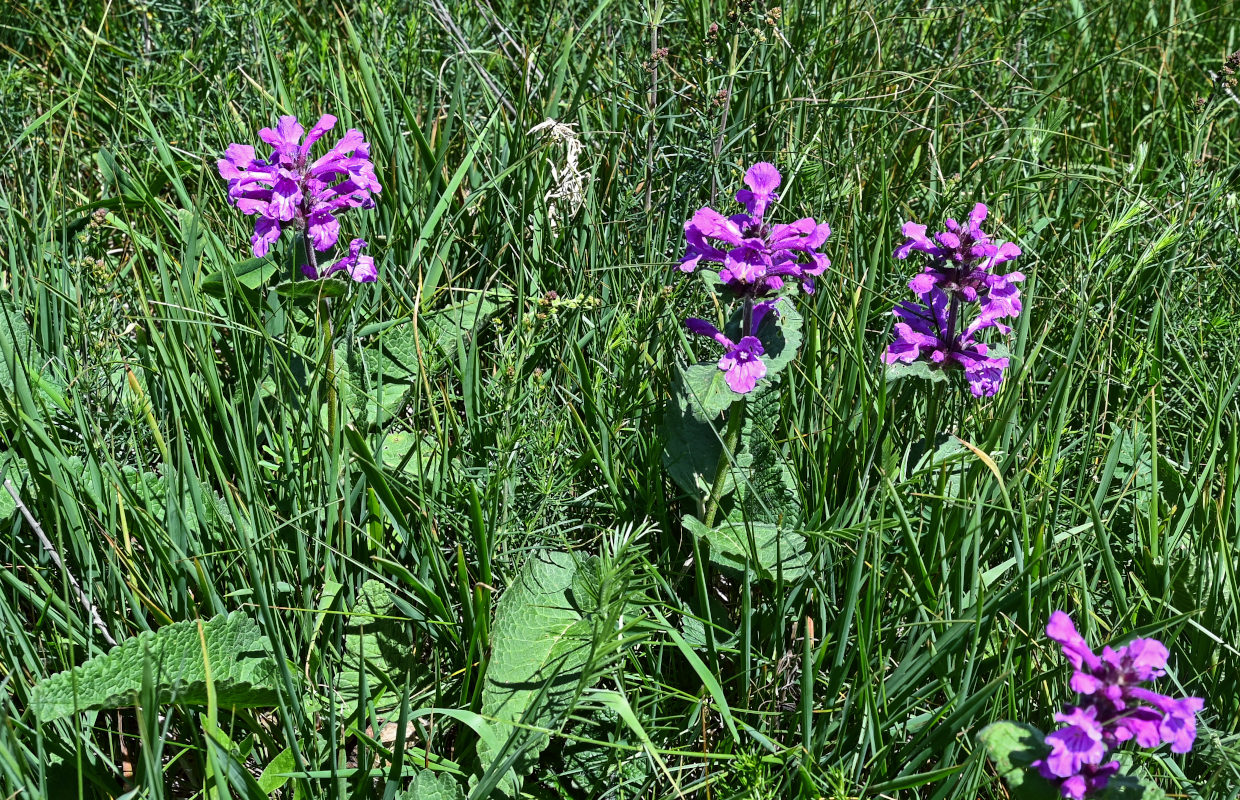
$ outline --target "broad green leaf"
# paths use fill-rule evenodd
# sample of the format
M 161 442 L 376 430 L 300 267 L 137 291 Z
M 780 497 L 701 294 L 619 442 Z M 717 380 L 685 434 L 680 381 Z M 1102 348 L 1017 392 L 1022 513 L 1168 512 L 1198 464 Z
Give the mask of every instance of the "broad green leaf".
M 446 357 L 456 356 L 458 344 L 464 337 L 474 332 L 501 307 L 512 300 L 512 292 L 503 287 L 496 287 L 484 293 L 474 293 L 464 300 L 454 303 L 422 316 L 431 343 L 438 346 Z
M 201 283 L 202 292 L 214 297 L 222 298 L 226 295 L 225 281 L 231 278 L 240 286 L 249 290 L 256 290 L 277 274 L 279 267 L 273 258 L 253 258 L 238 263 L 204 277 Z
M 288 774 L 295 769 L 295 762 L 293 750 L 289 747 L 284 749 L 271 760 L 256 779 L 259 786 L 265 794 L 270 795 L 283 786 L 290 779 Z
M 934 438 L 932 447 L 929 438 L 920 439 L 910 445 L 907 462 L 911 467 L 907 474 L 908 478 L 914 476 L 932 467 L 936 469 L 947 464 L 966 458 L 971 452 L 958 437 L 939 432 Z
M 756 333 L 763 346 L 764 352 L 761 359 L 767 367 L 767 373 L 760 385 L 773 380 L 776 375 L 796 358 L 803 339 L 803 317 L 789 298 L 782 298 L 776 306 L 777 314 L 767 314 Z
M 1117 774 L 1109 780 L 1106 788 L 1099 796 L 1101 800 L 1167 800 L 1167 796 L 1163 790 L 1143 777 L 1132 775 Z
M 722 433 L 713 422 L 705 419 L 690 395 L 684 390 L 683 383 L 678 380 L 665 411 L 663 463 L 669 474 L 684 491 L 692 496 L 703 499 L 707 496 L 714 478 L 722 446 Z M 729 474 L 725 492 L 734 489 L 733 475 Z
M 735 392 L 726 384 L 724 371 L 720 370 L 715 362 L 692 364 L 682 370 L 677 391 L 684 391 L 690 399 L 691 406 L 702 415 L 703 420 L 714 420 L 734 403 L 745 396 Z
M 465 794 L 458 780 L 450 774 L 442 772 L 435 772 L 425 769 L 418 772 L 409 788 L 396 793 L 396 800 L 464 800 Z
M 603 797 L 608 795 L 608 790 L 617 784 L 638 784 L 646 778 L 651 765 L 643 752 L 627 749 L 639 745 L 614 708 L 603 706 L 588 714 L 588 720 L 573 724 L 570 732 L 579 738 L 567 739 L 561 753 L 564 767 L 560 773 L 570 780 L 589 797 Z M 605 742 L 629 746 L 624 749 L 597 743 Z
M 11 348 L 18 360 L 24 361 L 30 351 L 30 332 L 24 317 L 14 306 L 8 295 L 0 295 L 0 337 L 3 337 L 7 346 L 5 349 Z M 16 388 L 5 359 L 0 357 L 0 389 L 10 393 Z
M 382 358 L 380 370 L 385 377 L 393 380 L 401 378 L 408 380 L 421 372 L 424 360 L 437 356 L 435 352 L 427 353 L 426 349 L 430 343 L 423 337 L 419 338 L 417 328 L 411 322 L 384 331 L 376 340 Z M 422 359 L 419 359 L 419 349 L 422 349 Z M 434 371 L 432 366 L 428 371 Z
M 929 363 L 921 361 L 910 363 L 898 362 L 888 365 L 885 371 L 885 377 L 888 382 L 910 377 L 924 378 L 933 382 L 945 382 L 948 378 L 947 373 L 940 369 L 933 369 Z
M 1048 749 L 1043 740 L 1043 734 L 1035 727 L 1022 723 L 1000 721 L 987 726 L 977 736 L 998 774 L 1005 782 L 1015 800 L 1059 800 L 1059 792 L 1030 766 L 1033 761 L 1043 756 Z
M 17 510 L 17 506 L 11 494 L 3 485 L 6 480 L 11 481 L 15 489 L 20 489 L 25 479 L 25 473 L 21 466 L 21 461 L 10 453 L 6 451 L 0 453 L 0 522 L 6 520 Z
M 0 389 L 11 394 L 15 391 L 15 384 L 5 352 L 11 352 L 14 361 L 13 368 L 22 370 L 31 389 L 38 391 L 41 398 L 62 409 L 68 410 L 69 406 L 65 398 L 66 384 L 43 358 L 39 356 L 32 343 L 29 327 L 22 312 L 14 307 L 13 302 L 7 294 L 0 293 L 0 337 L 3 341 L 0 351 Z
M 81 665 L 39 681 L 33 688 L 30 705 L 42 722 L 64 718 L 76 712 L 121 707 L 132 704 L 142 687 L 144 664 L 149 661 L 160 701 L 197 705 L 206 705 L 206 670 L 209 666 L 217 702 L 222 707 L 251 707 L 276 705 L 277 668 L 268 642 L 252 619 L 238 611 L 203 622 L 192 620 L 174 623 L 152 632 L 144 632 Z
M 434 470 L 439 458 L 439 444 L 435 438 L 425 433 L 413 433 L 402 431 L 393 431 L 386 434 L 378 453 L 385 468 L 392 470 L 400 469 L 403 461 L 403 472 L 416 475 L 425 474 Z M 415 451 L 413 455 L 409 456 L 410 451 Z
M 399 681 L 404 673 L 414 662 L 413 653 L 404 624 L 395 609 L 390 591 L 382 581 L 368 580 L 361 585 L 357 601 L 350 610 L 345 635 L 345 670 L 340 674 L 339 689 L 345 702 L 351 704 L 357 701 L 362 669 L 366 669 L 368 688 L 372 698 L 394 681 Z M 382 711 L 399 702 L 399 698 L 389 691 L 388 698 L 377 706 Z
M 740 467 L 745 470 L 740 493 L 740 506 L 744 519 L 760 522 L 789 524 L 799 519 L 801 511 L 796 482 L 789 467 L 784 448 L 777 439 L 777 427 L 780 417 L 780 393 L 776 387 L 768 387 L 766 391 L 755 392 L 746 404 L 746 417 L 741 435 L 742 453 L 738 460 Z
M 543 551 L 530 557 L 498 600 L 492 632 L 492 655 L 485 677 L 482 698 L 482 715 L 493 722 L 502 740 L 507 740 L 506 756 L 516 748 L 525 751 L 519 771 L 523 774 L 531 760 L 547 745 L 550 736 L 542 730 L 555 731 L 564 723 L 579 691 L 591 644 L 591 626 L 578 609 L 584 599 L 572 596 L 581 593 L 580 583 L 574 591 L 574 580 L 578 567 L 573 555 L 565 552 Z M 478 743 L 478 755 L 485 770 L 500 754 L 485 742 Z M 516 793 L 510 779 L 499 787 L 508 794 Z M 542 729 L 532 730 L 512 723 Z
M 709 559 L 719 570 L 741 579 L 747 574 L 746 565 L 759 578 L 771 580 L 781 573 L 784 581 L 794 581 L 806 572 L 809 560 L 804 534 L 768 523 L 751 522 L 747 523 L 732 519 L 727 520 L 710 529 L 691 515 L 682 519 L 686 528 L 709 546 Z
M 274 287 L 275 292 L 283 296 L 295 299 L 317 299 L 321 297 L 339 297 L 347 293 L 348 287 L 344 281 L 334 278 L 324 278 L 319 280 L 309 279 L 285 280 Z

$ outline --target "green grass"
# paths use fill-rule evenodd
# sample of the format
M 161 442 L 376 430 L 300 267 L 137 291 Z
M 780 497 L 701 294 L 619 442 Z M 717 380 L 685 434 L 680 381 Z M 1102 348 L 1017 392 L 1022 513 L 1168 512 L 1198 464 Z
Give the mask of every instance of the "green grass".
M 596 558 L 599 612 L 577 692 L 534 694 L 550 736 L 512 756 L 532 797 L 1007 797 L 974 737 L 999 718 L 1046 726 L 1069 694 L 1063 661 L 1041 634 L 1050 611 L 1067 609 L 1097 645 L 1139 632 L 1166 640 L 1173 654 L 1165 688 L 1206 698 L 1196 750 L 1186 757 L 1142 750 L 1130 766 L 1176 797 L 1237 798 L 1240 788 L 1240 443 L 1239 101 L 1210 81 L 1240 41 L 1240 5 L 1224 2 L 997 2 L 948 6 L 867 0 L 788 1 L 777 19 L 760 5 L 685 1 L 430 2 L 42 3 L 0 5 L 0 354 L 0 467 L 58 555 L 55 560 L 4 492 L 0 503 L 0 797 L 265 797 L 393 798 L 429 766 L 480 797 L 504 779 L 504 759 L 479 748 L 496 606 L 541 548 Z M 745 166 L 765 158 L 786 173 L 780 213 L 828 220 L 832 266 L 807 304 L 804 345 L 769 413 L 770 450 L 791 472 L 812 567 L 794 579 L 748 582 L 708 568 L 681 518 L 699 512 L 664 470 L 664 414 L 679 365 L 708 353 L 683 335 L 680 319 L 708 310 L 708 294 L 676 270 L 685 219 L 707 202 L 726 209 Z M 278 274 L 254 291 L 219 276 L 248 258 L 249 221 L 229 206 L 213 161 L 285 112 L 312 119 L 324 111 L 366 132 L 384 189 L 376 209 L 344 218 L 345 231 L 369 238 L 381 277 L 339 303 L 335 360 L 350 376 L 335 437 L 323 412 L 326 360 L 309 306 L 271 291 L 296 268 L 288 238 L 272 250 Z M 879 359 L 910 265 L 891 259 L 902 221 L 961 216 L 978 199 L 990 204 L 993 229 L 1023 247 L 1024 306 L 1003 391 L 985 403 L 953 394 L 936 410 L 928 383 L 886 382 Z M 161 704 L 152 673 L 124 707 L 41 722 L 30 708 L 33 683 L 88 659 L 141 632 L 236 610 L 256 620 L 276 665 L 276 706 L 230 707 L 225 701 Z M 546 198 L 564 151 L 530 129 L 549 117 L 573 125 L 583 146 L 584 203 L 552 227 Z M 921 472 L 908 466 L 933 414 L 977 450 Z

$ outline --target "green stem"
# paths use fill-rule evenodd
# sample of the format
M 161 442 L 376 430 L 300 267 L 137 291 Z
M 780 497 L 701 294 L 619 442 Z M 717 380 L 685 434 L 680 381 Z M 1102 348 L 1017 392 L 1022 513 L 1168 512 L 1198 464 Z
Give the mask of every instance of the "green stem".
M 318 323 L 322 332 L 322 342 L 326 349 L 325 378 L 325 391 L 328 410 L 328 427 L 330 444 L 334 447 L 338 425 L 335 379 L 334 336 L 330 310 L 330 301 L 326 296 L 320 295 L 318 306 Z M 313 275 L 319 275 L 317 256 L 310 238 L 303 233 L 302 238 L 303 247 Z
M 328 444 L 331 455 L 329 468 L 333 477 L 332 486 L 338 476 L 339 459 L 337 455 L 338 413 L 338 402 L 334 350 L 334 331 L 332 321 L 330 299 L 321 293 L 318 300 L 317 322 L 321 332 L 321 339 L 325 352 L 325 400 L 327 407 L 327 423 L 329 438 Z M 340 552 L 344 557 L 348 557 L 344 523 L 345 504 L 342 496 L 337 510 L 340 539 L 339 544 Z M 302 240 L 307 259 L 313 275 L 319 275 L 317 256 L 310 238 L 304 234 Z
M 937 444 L 937 438 L 942 405 L 945 398 L 946 382 L 935 382 L 934 387 L 927 411 L 927 422 L 925 438 L 926 446 L 931 459 L 931 467 L 933 467 L 933 457 Z
M 338 427 L 337 408 L 337 395 L 335 381 L 334 334 L 330 312 L 330 300 L 326 297 L 319 297 L 319 320 L 323 335 L 323 345 L 326 349 L 325 376 L 329 439 L 334 449 Z
M 708 499 L 703 521 L 706 527 L 712 527 L 723 494 L 727 476 L 739 442 L 747 404 L 747 400 L 743 398 L 734 404 L 728 418 L 727 427 L 718 463 L 715 478 Z

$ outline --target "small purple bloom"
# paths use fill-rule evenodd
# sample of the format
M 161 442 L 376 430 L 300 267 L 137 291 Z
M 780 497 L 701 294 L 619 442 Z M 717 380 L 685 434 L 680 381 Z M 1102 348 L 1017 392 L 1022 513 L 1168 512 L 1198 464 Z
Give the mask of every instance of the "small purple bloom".
M 319 273 L 309 264 L 302 265 L 301 270 L 306 277 L 313 279 L 329 276 L 337 272 L 344 271 L 355 281 L 365 283 L 377 281 L 377 270 L 372 257 L 361 253 L 362 248 L 366 247 L 367 243 L 364 239 L 356 238 L 351 241 L 349 254 L 343 257 Z
M 1097 710 L 1092 707 L 1070 707 L 1068 714 L 1055 714 L 1055 721 L 1065 723 L 1063 727 L 1047 735 L 1044 740 L 1053 747 L 1045 759 L 1049 772 L 1060 778 L 1068 778 L 1080 772 L 1083 765 L 1098 765 L 1108 752 L 1103 742 L 1103 730 L 1097 719 Z
M 1119 771 L 1119 762 L 1114 760 L 1102 765 L 1084 764 L 1078 772 L 1065 779 L 1058 778 L 1049 769 L 1044 759 L 1033 764 L 1044 778 L 1059 784 L 1061 796 L 1075 800 L 1082 800 L 1089 795 L 1098 793 L 1105 789 L 1109 778 Z
M 315 249 L 325 252 L 336 243 L 339 233 L 338 213 L 348 208 L 367 208 L 375 206 L 372 194 L 382 191 L 369 156 L 369 147 L 359 131 L 351 129 L 326 153 L 316 160 L 309 159 L 312 146 L 337 123 L 335 116 L 324 114 L 307 134 L 295 116 L 281 116 L 275 128 L 262 128 L 257 135 L 273 149 L 268 159 L 258 159 L 252 146 L 231 143 L 218 163 L 218 172 L 228 183 L 229 200 L 246 215 L 259 215 L 251 242 L 253 255 L 264 257 L 286 226 L 307 231 Z
M 761 220 L 769 204 L 779 199 L 774 190 L 781 184 L 782 176 L 772 164 L 765 162 L 760 162 L 753 165 L 745 174 L 744 183 L 750 188 L 738 190 L 736 194 L 736 200 L 746 206 L 747 212 L 752 219 Z
M 896 258 L 905 259 L 915 250 L 929 255 L 931 260 L 922 273 L 911 280 L 908 286 L 920 296 L 935 288 L 971 303 L 981 303 L 981 317 L 992 320 L 1018 316 L 1021 310 L 1019 290 L 1011 284 L 1024 280 L 1023 273 L 1013 272 L 1003 275 L 992 274 L 993 267 L 1021 256 L 1021 248 L 1010 242 L 996 243 L 980 228 L 989 211 L 984 204 L 978 202 L 970 214 L 965 226 L 950 218 L 945 223 L 947 229 L 928 237 L 927 226 L 911 222 L 905 223 L 901 230 L 907 238 L 893 253 Z
M 1061 650 L 1075 668 L 1079 670 L 1086 665 L 1091 669 L 1098 669 L 1101 665 L 1101 659 L 1096 656 L 1079 633 L 1069 615 L 1062 611 L 1056 610 L 1051 614 L 1046 629 L 1046 633 L 1049 638 L 1061 645 Z
M 713 339 L 725 348 L 725 352 L 718 362 L 718 368 L 725 373 L 725 381 L 732 390 L 739 394 L 746 394 L 754 390 L 757 384 L 766 374 L 767 367 L 760 357 L 766 353 L 760 341 L 755 335 L 745 335 L 735 343 L 709 322 L 696 318 L 689 318 L 684 322 L 690 332 Z M 757 330 L 763 318 L 773 307 L 775 303 L 758 303 L 753 308 L 753 330 Z
M 1134 741 L 1141 747 L 1156 747 L 1167 742 L 1175 753 L 1187 753 L 1196 738 L 1196 715 L 1204 708 L 1202 698 L 1171 698 L 1140 685 L 1164 675 L 1168 656 L 1166 647 L 1155 639 L 1137 638 L 1117 648 L 1105 647 L 1099 656 L 1087 644 L 1065 612 L 1054 611 L 1045 630 L 1049 638 L 1058 643 L 1074 669 L 1071 685 L 1082 697 L 1081 705 L 1068 707 L 1065 714 L 1056 714 L 1056 720 L 1068 724 L 1046 736 L 1052 752 L 1033 764 L 1043 776 L 1056 782 L 1063 796 L 1080 800 L 1105 788 L 1108 777 L 1116 771 L 1118 763 L 1100 764 L 1110 751 L 1124 742 Z
M 786 281 L 799 282 L 806 293 L 814 291 L 814 278 L 822 274 L 830 264 L 830 260 L 818 250 L 830 235 L 830 226 L 807 217 L 788 224 L 772 225 L 766 222 L 765 215 L 771 203 L 779 198 L 775 190 L 781 182 L 780 172 L 772 165 L 761 161 L 747 171 L 744 181 L 749 188 L 737 191 L 736 199 L 746 207 L 746 212 L 728 217 L 709 207 L 700 208 L 685 225 L 687 250 L 679 265 L 682 271 L 692 272 L 703 262 L 722 265 L 719 272 L 721 280 L 736 294 L 753 298 L 770 295 L 782 289 Z
M 884 364 L 923 362 L 937 369 L 962 369 L 974 395 L 979 397 L 995 395 L 1009 359 L 990 356 L 987 345 L 973 338 L 978 331 L 994 326 L 994 322 L 980 318 L 959 333 L 956 315 L 959 311 L 958 303 L 939 290 L 933 289 L 925 295 L 926 304 L 902 302 L 892 311 L 902 321 L 895 324 L 896 341 L 891 344 L 883 356 Z

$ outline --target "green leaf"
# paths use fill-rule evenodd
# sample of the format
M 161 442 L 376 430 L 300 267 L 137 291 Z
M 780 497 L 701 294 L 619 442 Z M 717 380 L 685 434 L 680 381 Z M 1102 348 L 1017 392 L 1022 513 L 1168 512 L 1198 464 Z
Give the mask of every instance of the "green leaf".
M 784 449 L 777 439 L 777 428 L 780 417 L 780 393 L 775 386 L 768 386 L 765 391 L 759 391 L 750 396 L 746 409 L 746 417 L 741 433 L 742 452 L 737 460 L 740 468 L 745 470 L 745 478 L 741 483 L 740 509 L 744 519 L 760 522 L 785 524 L 798 519 L 801 511 L 796 481 L 789 467 Z
M 222 298 L 226 295 L 225 281 L 230 279 L 243 288 L 253 291 L 267 283 L 280 269 L 274 260 L 266 257 L 248 259 L 204 277 L 201 284 L 202 292 L 214 297 Z
M 274 291 L 280 295 L 294 299 L 316 299 L 322 297 L 339 297 L 347 293 L 348 289 L 347 285 L 344 281 L 333 278 L 325 278 L 317 280 L 313 279 L 289 280 L 283 281 L 274 287 Z
M 511 291 L 503 287 L 496 287 L 484 293 L 476 293 L 463 300 L 422 316 L 431 343 L 438 346 L 445 356 L 451 357 L 456 355 L 459 342 L 477 330 L 487 320 L 512 299 Z
M 15 390 L 16 385 L 4 352 L 11 351 L 15 360 L 14 368 L 22 368 L 30 387 L 39 391 L 43 397 L 62 409 L 69 410 L 64 395 L 66 384 L 50 368 L 51 364 L 39 356 L 33 345 L 29 327 L 22 312 L 16 308 L 8 294 L 0 294 L 0 336 L 4 341 L 4 346 L 0 348 L 0 389 L 12 394 Z
M 1048 749 L 1044 742 L 1044 735 L 1036 728 L 1028 724 L 1000 721 L 987 726 L 978 735 L 979 741 L 985 749 L 999 776 L 1003 778 L 1015 800 L 1059 800 L 1060 794 L 1055 787 L 1030 767 L 1033 761 L 1045 755 Z
M 397 613 L 388 587 L 379 580 L 367 580 L 360 588 L 357 600 L 349 611 L 348 626 L 345 631 L 345 668 L 340 676 L 339 689 L 342 697 L 347 704 L 354 704 L 358 697 L 362 669 L 366 671 L 368 688 L 373 698 L 384 687 L 393 688 L 392 682 L 399 680 L 406 670 L 415 663 L 404 623 Z M 386 711 L 400 701 L 393 691 L 385 701 L 375 707 Z
M 758 339 L 762 342 L 764 353 L 761 358 L 768 371 L 760 386 L 772 380 L 774 376 L 794 360 L 803 341 L 803 317 L 789 298 L 782 298 L 776 307 L 778 314 L 766 314 L 756 333 Z
M 8 347 L 12 349 L 19 361 L 24 360 L 30 351 L 30 332 L 24 316 L 14 307 L 12 301 L 7 295 L 0 295 L 0 337 L 3 337 Z M 0 358 L 0 388 L 11 394 L 15 389 L 13 377 L 4 358 Z
M 465 794 L 458 780 L 448 773 L 425 770 L 421 770 L 416 775 L 409 789 L 400 791 L 396 795 L 396 800 L 464 800 Z
M 578 609 L 585 598 L 575 597 L 583 592 L 581 585 L 573 586 L 578 567 L 575 558 L 568 552 L 544 551 L 531 556 L 498 600 L 492 632 L 492 655 L 485 677 L 482 698 L 482 716 L 493 721 L 502 739 L 507 739 L 506 755 L 516 749 L 525 751 L 519 769 L 522 774 L 550 740 L 546 731 L 556 731 L 564 723 L 578 694 L 591 647 L 592 627 Z M 501 755 L 484 742 L 478 743 L 478 756 L 485 769 Z M 500 787 L 506 794 L 515 794 L 516 786 L 508 779 Z
M 423 366 L 418 356 L 419 346 L 424 350 L 423 355 L 426 356 L 425 349 L 429 343 L 423 338 L 419 341 L 416 326 L 410 323 L 386 330 L 378 339 L 378 353 L 382 358 L 378 370 L 386 377 L 392 379 L 402 378 L 407 380 L 418 374 Z
M 0 452 L 0 523 L 6 520 L 17 511 L 17 505 L 9 491 L 3 485 L 5 480 L 11 481 L 15 489 L 20 489 L 24 482 L 26 472 L 22 469 L 21 462 L 8 451 Z M 3 369 L 3 362 L 0 358 L 0 369 Z
M 907 476 L 912 477 L 932 468 L 937 469 L 948 464 L 964 459 L 972 453 L 958 437 L 943 433 L 937 433 L 932 442 L 927 438 L 920 439 L 910 445 L 907 462 L 910 466 Z
M 283 786 L 289 779 L 289 774 L 295 769 L 295 761 L 292 749 L 290 747 L 283 750 L 272 759 L 257 778 L 258 785 L 266 795 L 270 795 Z
M 720 370 L 715 362 L 693 364 L 681 370 L 677 391 L 683 391 L 689 399 L 690 406 L 704 420 L 714 420 L 734 403 L 745 396 L 735 392 L 726 384 L 724 371 Z
M 1111 777 L 1106 788 L 1099 796 L 1102 800 L 1167 800 L 1167 796 L 1163 790 L 1145 778 L 1133 775 L 1118 774 Z
M 401 431 L 391 431 L 386 434 L 378 453 L 385 468 L 389 470 L 397 470 L 404 461 L 403 471 L 416 476 L 434 472 L 439 461 L 439 443 L 434 437 L 426 433 L 413 433 Z M 406 457 L 411 450 L 417 451 L 406 462 Z
M 709 545 L 709 558 L 714 566 L 729 575 L 743 580 L 748 573 L 747 569 L 760 578 L 772 580 L 779 574 L 787 581 L 795 580 L 804 574 L 808 566 L 809 559 L 804 534 L 768 523 L 746 522 L 730 519 L 712 528 L 707 528 L 702 522 L 691 516 L 682 518 L 686 529 Z
M 722 435 L 714 423 L 703 418 L 692 398 L 684 389 L 682 382 L 678 381 L 666 408 L 663 422 L 665 442 L 662 460 L 671 477 L 689 495 L 702 499 L 707 497 L 714 477 L 722 447 Z M 730 474 L 725 492 L 735 487 Z
M 222 707 L 252 707 L 276 705 L 277 668 L 268 642 L 252 619 L 238 611 L 203 622 L 192 620 L 174 623 L 152 632 L 144 632 L 81 665 L 39 681 L 33 688 L 30 706 L 43 723 L 66 717 L 76 712 L 123 707 L 132 704 L 142 688 L 144 664 L 149 663 L 160 702 L 206 705 L 206 670 L 209 665 L 217 703 Z
M 935 382 L 945 382 L 948 378 L 947 373 L 940 369 L 933 369 L 928 362 L 917 361 L 910 363 L 897 362 L 887 366 L 885 373 L 886 380 L 890 382 L 909 377 L 923 378 Z

